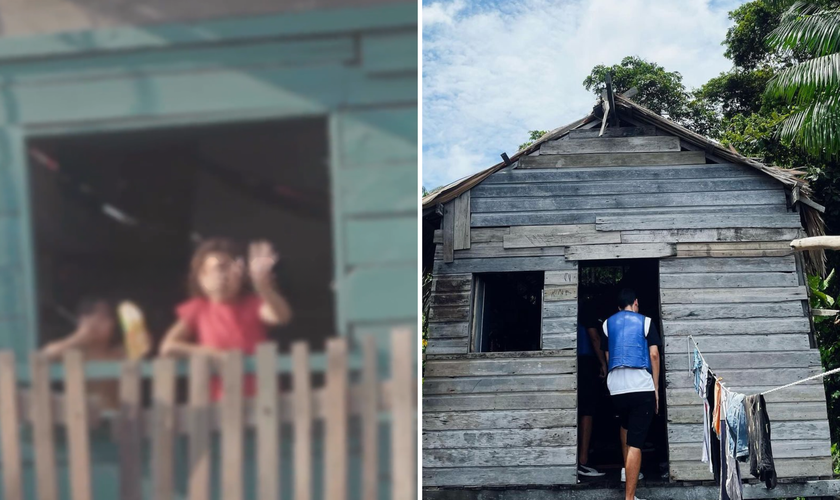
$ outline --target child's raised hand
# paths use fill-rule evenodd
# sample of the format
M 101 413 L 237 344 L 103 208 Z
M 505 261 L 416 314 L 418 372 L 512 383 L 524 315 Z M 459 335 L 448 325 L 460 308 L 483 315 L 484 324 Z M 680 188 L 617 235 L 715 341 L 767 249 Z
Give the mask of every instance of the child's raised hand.
M 268 241 L 251 242 L 249 249 L 249 274 L 255 286 L 257 287 L 270 284 L 272 276 L 271 275 L 272 269 L 278 259 L 278 257 L 272 246 Z

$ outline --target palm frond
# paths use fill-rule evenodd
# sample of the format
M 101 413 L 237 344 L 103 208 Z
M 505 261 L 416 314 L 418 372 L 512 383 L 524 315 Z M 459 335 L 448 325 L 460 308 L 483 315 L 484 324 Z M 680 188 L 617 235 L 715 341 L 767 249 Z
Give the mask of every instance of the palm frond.
M 808 15 L 799 15 L 793 18 L 784 20 L 771 32 L 767 39 L 770 46 L 778 50 L 803 50 L 815 56 L 821 56 L 840 51 L 840 10 L 835 9 L 818 12 Z
M 784 98 L 787 102 L 802 104 L 808 103 L 821 93 L 840 88 L 840 52 L 811 59 L 782 70 L 768 82 L 766 92 L 772 97 Z
M 779 133 L 782 139 L 798 146 L 816 157 L 827 158 L 840 158 L 840 96 L 836 95 L 823 94 L 818 96 L 810 103 L 802 106 L 784 120 Z

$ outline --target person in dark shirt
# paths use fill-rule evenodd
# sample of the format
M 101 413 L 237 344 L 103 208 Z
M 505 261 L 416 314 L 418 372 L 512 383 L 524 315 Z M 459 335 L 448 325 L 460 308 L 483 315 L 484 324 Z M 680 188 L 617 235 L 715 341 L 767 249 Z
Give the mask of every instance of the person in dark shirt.
M 598 331 L 600 325 L 592 312 L 591 304 L 583 304 L 578 325 L 577 353 L 578 359 L 578 388 L 579 422 L 580 428 L 578 448 L 578 475 L 593 477 L 599 477 L 605 474 L 588 465 L 590 444 L 593 427 L 593 418 L 602 394 L 604 380 L 607 373 L 606 359 L 600 347 L 601 341 Z

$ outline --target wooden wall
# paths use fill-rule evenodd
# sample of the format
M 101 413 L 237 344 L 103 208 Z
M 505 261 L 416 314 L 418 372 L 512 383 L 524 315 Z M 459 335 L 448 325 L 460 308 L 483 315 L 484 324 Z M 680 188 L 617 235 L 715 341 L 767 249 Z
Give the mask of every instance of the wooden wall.
M 810 347 L 806 288 L 788 243 L 803 233 L 799 215 L 789 207 L 782 184 L 747 165 L 715 164 L 702 153 L 684 150 L 685 144 L 652 128 L 619 129 L 599 138 L 595 130 L 577 130 L 493 175 L 445 207 L 444 224 L 436 234 L 435 277 L 440 282 L 471 283 L 474 272 L 546 271 L 542 329 L 544 354 L 574 353 L 578 260 L 660 258 L 660 292 L 667 388 L 668 438 L 673 480 L 707 480 L 708 466 L 700 462 L 702 414 L 687 371 L 687 334 L 695 335 L 713 368 L 725 377 L 733 390 L 750 393 L 794 381 L 820 369 L 819 352 Z M 523 362 L 518 353 L 470 354 L 470 305 L 463 287 L 456 306 L 435 294 L 430 315 L 429 361 L 424 396 L 424 424 L 434 422 L 436 433 L 450 429 L 447 417 L 469 408 L 428 402 L 488 399 L 490 390 L 501 396 L 503 386 L 477 384 L 472 375 L 437 370 L 435 353 L 446 353 L 446 363 L 468 365 L 489 358 L 513 369 Z M 783 477 L 831 476 L 830 443 L 823 387 L 819 382 L 777 392 L 768 397 L 778 472 Z M 450 461 L 445 463 L 446 474 L 434 479 L 444 463 L 430 459 L 424 463 L 424 484 L 474 484 L 483 480 L 514 485 L 538 484 L 539 478 L 530 471 L 540 459 L 520 463 L 524 474 L 492 475 L 475 468 L 455 473 L 452 468 L 468 465 L 457 461 L 455 451 L 464 447 L 460 440 L 441 441 L 440 436 L 424 440 L 424 451 L 451 449 Z M 534 426 L 554 410 L 536 398 L 517 417 Z M 510 454 L 483 455 L 484 467 L 510 467 Z M 574 475 L 554 477 L 553 483 L 575 483 Z M 474 383 L 457 382 L 462 376 Z M 482 396 L 472 395 L 480 387 Z
M 523 484 L 545 485 L 562 483 L 574 484 L 576 479 L 576 358 L 572 350 L 443 356 L 427 362 L 423 390 L 423 486 L 467 486 Z

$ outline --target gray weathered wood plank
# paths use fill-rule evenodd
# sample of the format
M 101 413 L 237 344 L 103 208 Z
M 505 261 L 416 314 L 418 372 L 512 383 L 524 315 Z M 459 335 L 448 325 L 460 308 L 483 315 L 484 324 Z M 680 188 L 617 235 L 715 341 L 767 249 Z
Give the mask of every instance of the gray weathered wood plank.
M 689 215 L 682 214 L 678 215 L 621 216 L 610 216 L 596 217 L 596 228 L 601 231 L 675 229 L 730 228 L 754 227 L 761 228 L 801 228 L 801 222 L 798 214 L 756 215 L 752 216 L 720 214 L 699 214 Z
M 772 441 L 772 451 L 774 459 L 801 458 L 824 457 L 828 453 L 825 442 L 820 440 L 811 440 L 807 441 Z M 673 461 L 688 461 L 697 460 L 697 453 L 700 446 L 696 443 L 680 443 L 669 447 L 669 459 Z M 742 470 L 747 468 L 742 465 Z M 746 473 L 741 476 L 746 478 Z
M 660 273 L 665 274 L 690 273 L 741 273 L 764 272 L 796 272 L 796 266 L 793 256 L 779 257 L 736 258 L 726 259 L 708 258 L 678 259 L 667 259 L 660 262 Z
M 536 409 L 534 410 L 478 411 L 454 412 L 423 412 L 422 418 L 424 431 L 450 430 L 534 429 L 548 429 L 562 427 L 574 427 L 577 422 L 577 410 L 544 410 Z
M 502 242 L 504 236 L 510 233 L 510 227 L 483 227 L 481 228 L 471 227 L 471 244 L 479 243 Z
M 441 224 L 443 241 L 442 242 L 444 262 L 450 263 L 454 258 L 454 220 L 455 216 L 454 211 L 454 202 L 451 202 L 444 204 L 444 212 L 443 219 Z
M 448 323 L 429 323 L 428 327 L 429 333 L 428 332 L 429 339 L 460 338 L 469 336 L 469 322 L 450 322 Z
M 451 322 L 468 321 L 470 318 L 470 306 L 469 304 L 461 306 L 441 306 L 431 307 L 428 320 L 430 322 Z
M 560 334 L 542 332 L 542 345 L 543 349 L 575 349 L 577 340 L 576 334 L 558 333 Z
M 774 317 L 782 318 L 804 316 L 801 301 L 793 301 L 789 302 L 730 304 L 665 304 L 662 308 L 662 320 L 695 319 L 701 320 L 708 319 L 740 319 Z
M 546 271 L 544 279 L 544 285 L 576 285 L 578 282 L 578 274 L 577 269 L 573 271 Z
M 576 269 L 575 264 L 568 262 L 561 256 L 552 256 L 550 257 L 520 257 L 485 259 L 460 259 L 449 264 L 438 262 L 434 263 L 434 273 L 439 274 L 476 273 L 487 272 L 505 272 L 559 270 Z
M 778 477 L 831 477 L 832 473 L 831 460 L 829 456 L 825 458 L 793 459 L 780 459 L 775 461 L 775 466 Z M 672 480 L 683 481 L 689 481 L 712 480 L 712 475 L 709 471 L 708 465 L 695 460 L 688 462 L 681 462 L 671 461 L 670 466 L 670 475 Z
M 804 317 L 793 317 L 791 318 L 759 318 L 740 320 L 734 320 L 729 319 L 723 320 L 671 320 L 663 322 L 663 327 L 665 335 L 687 336 L 688 335 L 713 337 L 717 335 L 751 335 L 807 333 L 811 330 L 808 318 Z
M 526 375 L 545 375 L 576 374 L 577 360 L 573 357 L 555 357 L 557 358 L 505 359 L 433 360 L 427 361 L 425 368 L 425 378 L 443 377 Z
M 772 414 L 770 417 L 772 422 L 783 421 L 822 420 L 827 419 L 826 403 L 820 402 L 777 403 L 773 404 Z M 668 421 L 675 423 L 689 423 L 693 424 L 702 423 L 704 407 L 698 399 L 698 404 L 690 406 L 669 406 L 668 411 Z
M 545 235 L 533 234 L 512 234 L 504 237 L 504 245 L 505 249 L 542 247 L 560 247 L 572 245 L 587 245 L 596 244 L 621 243 L 621 236 L 620 232 L 597 232 L 599 233 L 579 234 L 574 233 L 564 234 Z
M 577 300 L 565 300 L 567 301 L 545 302 L 543 304 L 543 318 L 558 318 L 571 317 L 569 318 L 577 317 Z
M 423 468 L 448 467 L 493 467 L 570 465 L 576 465 L 576 449 L 572 446 L 560 447 L 505 448 L 495 449 L 430 449 L 423 452 Z
M 471 244 L 470 235 L 470 191 L 467 190 L 454 200 L 454 250 L 458 250 L 469 249 Z
M 565 285 L 561 286 L 555 285 L 545 285 L 543 298 L 544 302 L 561 301 L 567 301 L 576 299 L 578 295 L 578 288 L 576 284 L 571 285 Z
M 755 352 L 805 350 L 810 349 L 808 335 L 798 334 L 749 335 L 730 335 L 698 336 L 694 337 L 703 352 L 724 352 L 728 351 Z M 667 335 L 664 340 L 666 352 L 672 349 L 678 352 L 685 352 L 687 336 Z
M 540 485 L 575 484 L 577 477 L 575 466 L 546 466 L 524 467 L 507 467 L 443 468 L 423 468 L 423 487 L 446 486 L 485 486 Z
M 771 428 L 773 441 L 799 440 L 825 440 L 829 443 L 829 427 L 827 421 L 797 421 L 793 422 L 777 421 L 771 421 Z M 703 424 L 668 424 L 668 443 L 698 443 L 703 441 Z
M 807 299 L 806 288 L 801 286 L 794 287 L 774 288 L 742 288 L 735 290 L 728 288 L 708 289 L 664 289 L 660 292 L 662 304 L 742 303 L 763 302 L 783 302 Z
M 429 342 L 426 349 L 426 355 L 439 354 L 466 354 L 469 350 L 469 338 L 465 338 L 461 339 L 439 339 Z
M 598 209 L 574 211 L 565 210 L 561 211 L 517 212 L 493 213 L 473 213 L 470 218 L 473 229 L 477 227 L 486 227 L 532 225 L 585 224 L 595 223 L 598 216 L 625 216 L 638 217 L 654 215 L 682 215 L 702 213 L 707 214 L 742 215 L 746 216 L 776 214 L 783 216 L 787 215 L 786 207 L 780 205 L 720 205 L 722 206 L 685 207 L 618 209 Z
M 699 165 L 652 166 L 636 167 L 613 167 L 606 169 L 574 168 L 540 170 L 526 169 L 502 170 L 491 175 L 475 188 L 498 184 L 529 183 L 555 183 L 584 182 L 598 184 L 602 182 L 650 180 L 657 181 L 688 179 L 704 180 L 711 179 L 753 179 L 766 178 L 766 176 L 755 169 L 746 166 L 733 164 L 707 164 Z
M 797 275 L 793 272 L 757 272 L 755 273 L 724 273 L 686 274 L 682 273 L 676 274 L 660 274 L 660 288 L 665 289 L 696 288 L 721 288 L 725 287 L 738 288 L 781 287 L 795 286 L 799 284 Z
M 514 236 L 528 236 L 532 235 L 545 236 L 550 236 L 572 234 L 592 234 L 597 232 L 594 222 L 591 224 L 577 224 L 555 225 L 517 226 L 510 227 L 508 232 L 503 235 L 503 239 L 509 235 Z
M 647 242 L 690 243 L 704 243 L 755 242 L 755 244 L 731 247 L 728 249 L 739 248 L 769 248 L 780 249 L 779 243 L 789 244 L 790 240 L 797 238 L 799 230 L 792 228 L 709 228 L 703 229 L 638 230 L 621 231 L 622 243 Z M 694 247 L 685 246 L 684 249 L 693 248 L 708 248 L 704 246 Z M 771 242 L 775 244 L 767 246 Z
M 714 352 L 704 353 L 704 357 L 710 365 L 718 368 L 732 370 L 774 367 L 781 368 L 819 367 L 821 362 L 818 350 L 814 349 L 807 351 L 778 352 L 768 356 L 746 356 L 741 352 Z M 681 353 L 677 352 L 664 358 L 666 371 L 676 370 L 681 371 L 688 377 L 685 347 Z
M 572 427 L 549 429 L 510 429 L 488 430 L 423 431 L 423 449 L 477 448 L 561 446 L 571 446 L 576 444 L 577 438 L 576 428 Z M 811 435 L 801 431 L 798 435 Z M 827 421 L 825 425 L 827 431 Z
M 469 305 L 470 301 L 470 292 L 459 292 L 457 293 L 432 293 L 431 300 L 432 307 L 443 306 L 460 306 Z
M 423 394 L 428 395 L 490 393 L 519 392 L 541 390 L 575 390 L 577 386 L 576 376 L 568 374 L 560 375 L 547 375 L 475 376 L 450 378 L 430 377 L 426 376 L 423 383 Z
M 768 404 L 814 402 L 825 403 L 825 389 L 819 385 L 799 385 L 792 388 L 773 392 L 764 396 Z M 667 399 L 669 407 L 690 405 L 697 404 L 699 397 L 692 387 L 683 389 L 677 388 L 667 391 Z M 731 390 L 747 394 L 755 394 L 763 392 L 775 387 L 768 385 L 763 386 L 753 385 L 757 381 L 742 381 L 734 380 L 728 384 Z
M 633 244 L 614 244 L 569 246 L 566 250 L 565 259 L 569 261 L 586 260 L 617 259 L 644 258 L 659 258 L 673 256 L 677 253 L 672 244 L 664 243 L 635 243 Z
M 514 393 L 433 396 L 424 396 L 423 403 L 424 411 L 451 411 L 484 410 L 529 409 L 571 409 L 576 407 L 577 395 L 575 391 L 553 391 L 551 392 Z
M 478 214 L 500 212 L 535 211 L 626 209 L 651 208 L 659 208 L 666 210 L 672 207 L 695 207 L 727 205 L 731 206 L 752 205 L 784 206 L 784 193 L 782 189 L 775 190 L 681 193 L 627 194 L 572 196 L 562 195 L 535 197 L 473 198 L 471 210 Z
M 526 156 L 519 159 L 519 169 L 593 167 L 633 166 L 682 165 L 701 165 L 706 163 L 705 153 L 698 151 L 679 151 L 675 152 L 629 153 L 604 153 L 582 154 L 552 155 Z
M 577 317 L 564 317 L 562 318 L 544 318 L 542 326 L 544 334 L 576 334 L 577 330 Z
M 670 136 L 639 136 L 641 137 L 585 138 L 546 142 L 540 146 L 540 155 L 561 155 L 591 153 L 632 153 L 655 152 L 680 152 L 680 141 L 678 137 Z
M 626 137 L 649 136 L 653 136 L 655 132 L 655 128 L 650 126 L 629 126 L 625 127 L 606 128 L 601 136 L 599 128 L 583 129 L 579 129 L 571 130 L 567 136 L 570 139 L 577 139 L 598 138 L 599 136 L 603 138 L 614 137 Z
M 462 274 L 458 275 L 452 274 L 451 275 L 439 276 L 434 276 L 434 284 L 433 284 L 435 293 L 443 293 L 470 292 L 472 277 L 470 274 Z
M 729 370 L 725 368 L 715 368 L 715 374 L 722 377 L 726 380 L 731 380 L 739 378 L 751 378 L 755 380 L 761 380 L 763 384 L 777 386 L 784 385 L 794 381 L 806 378 L 821 372 L 820 368 L 816 367 L 792 368 L 777 368 L 768 366 L 764 368 Z M 684 371 L 666 373 L 667 388 L 686 388 L 693 387 L 693 378 L 688 376 Z M 821 384 L 820 379 L 803 383 L 804 384 Z
M 454 259 L 487 258 L 555 256 L 560 256 L 564 255 L 564 247 L 558 247 L 516 248 L 505 248 L 500 240 L 499 242 L 481 243 L 473 243 L 469 250 L 456 250 L 454 254 Z M 435 260 L 443 260 L 442 248 L 438 245 L 435 252 Z
M 568 196 L 617 195 L 671 193 L 715 193 L 733 191 L 764 191 L 768 199 L 776 198 L 776 203 L 785 203 L 784 194 L 778 181 L 767 176 L 757 177 L 738 177 L 683 179 L 641 179 L 630 176 L 624 180 L 601 180 L 595 179 L 591 182 L 571 182 L 565 178 L 538 183 L 530 182 L 526 179 L 521 183 L 517 177 L 508 176 L 510 182 L 489 184 L 483 183 L 471 189 L 472 198 L 525 197 Z

